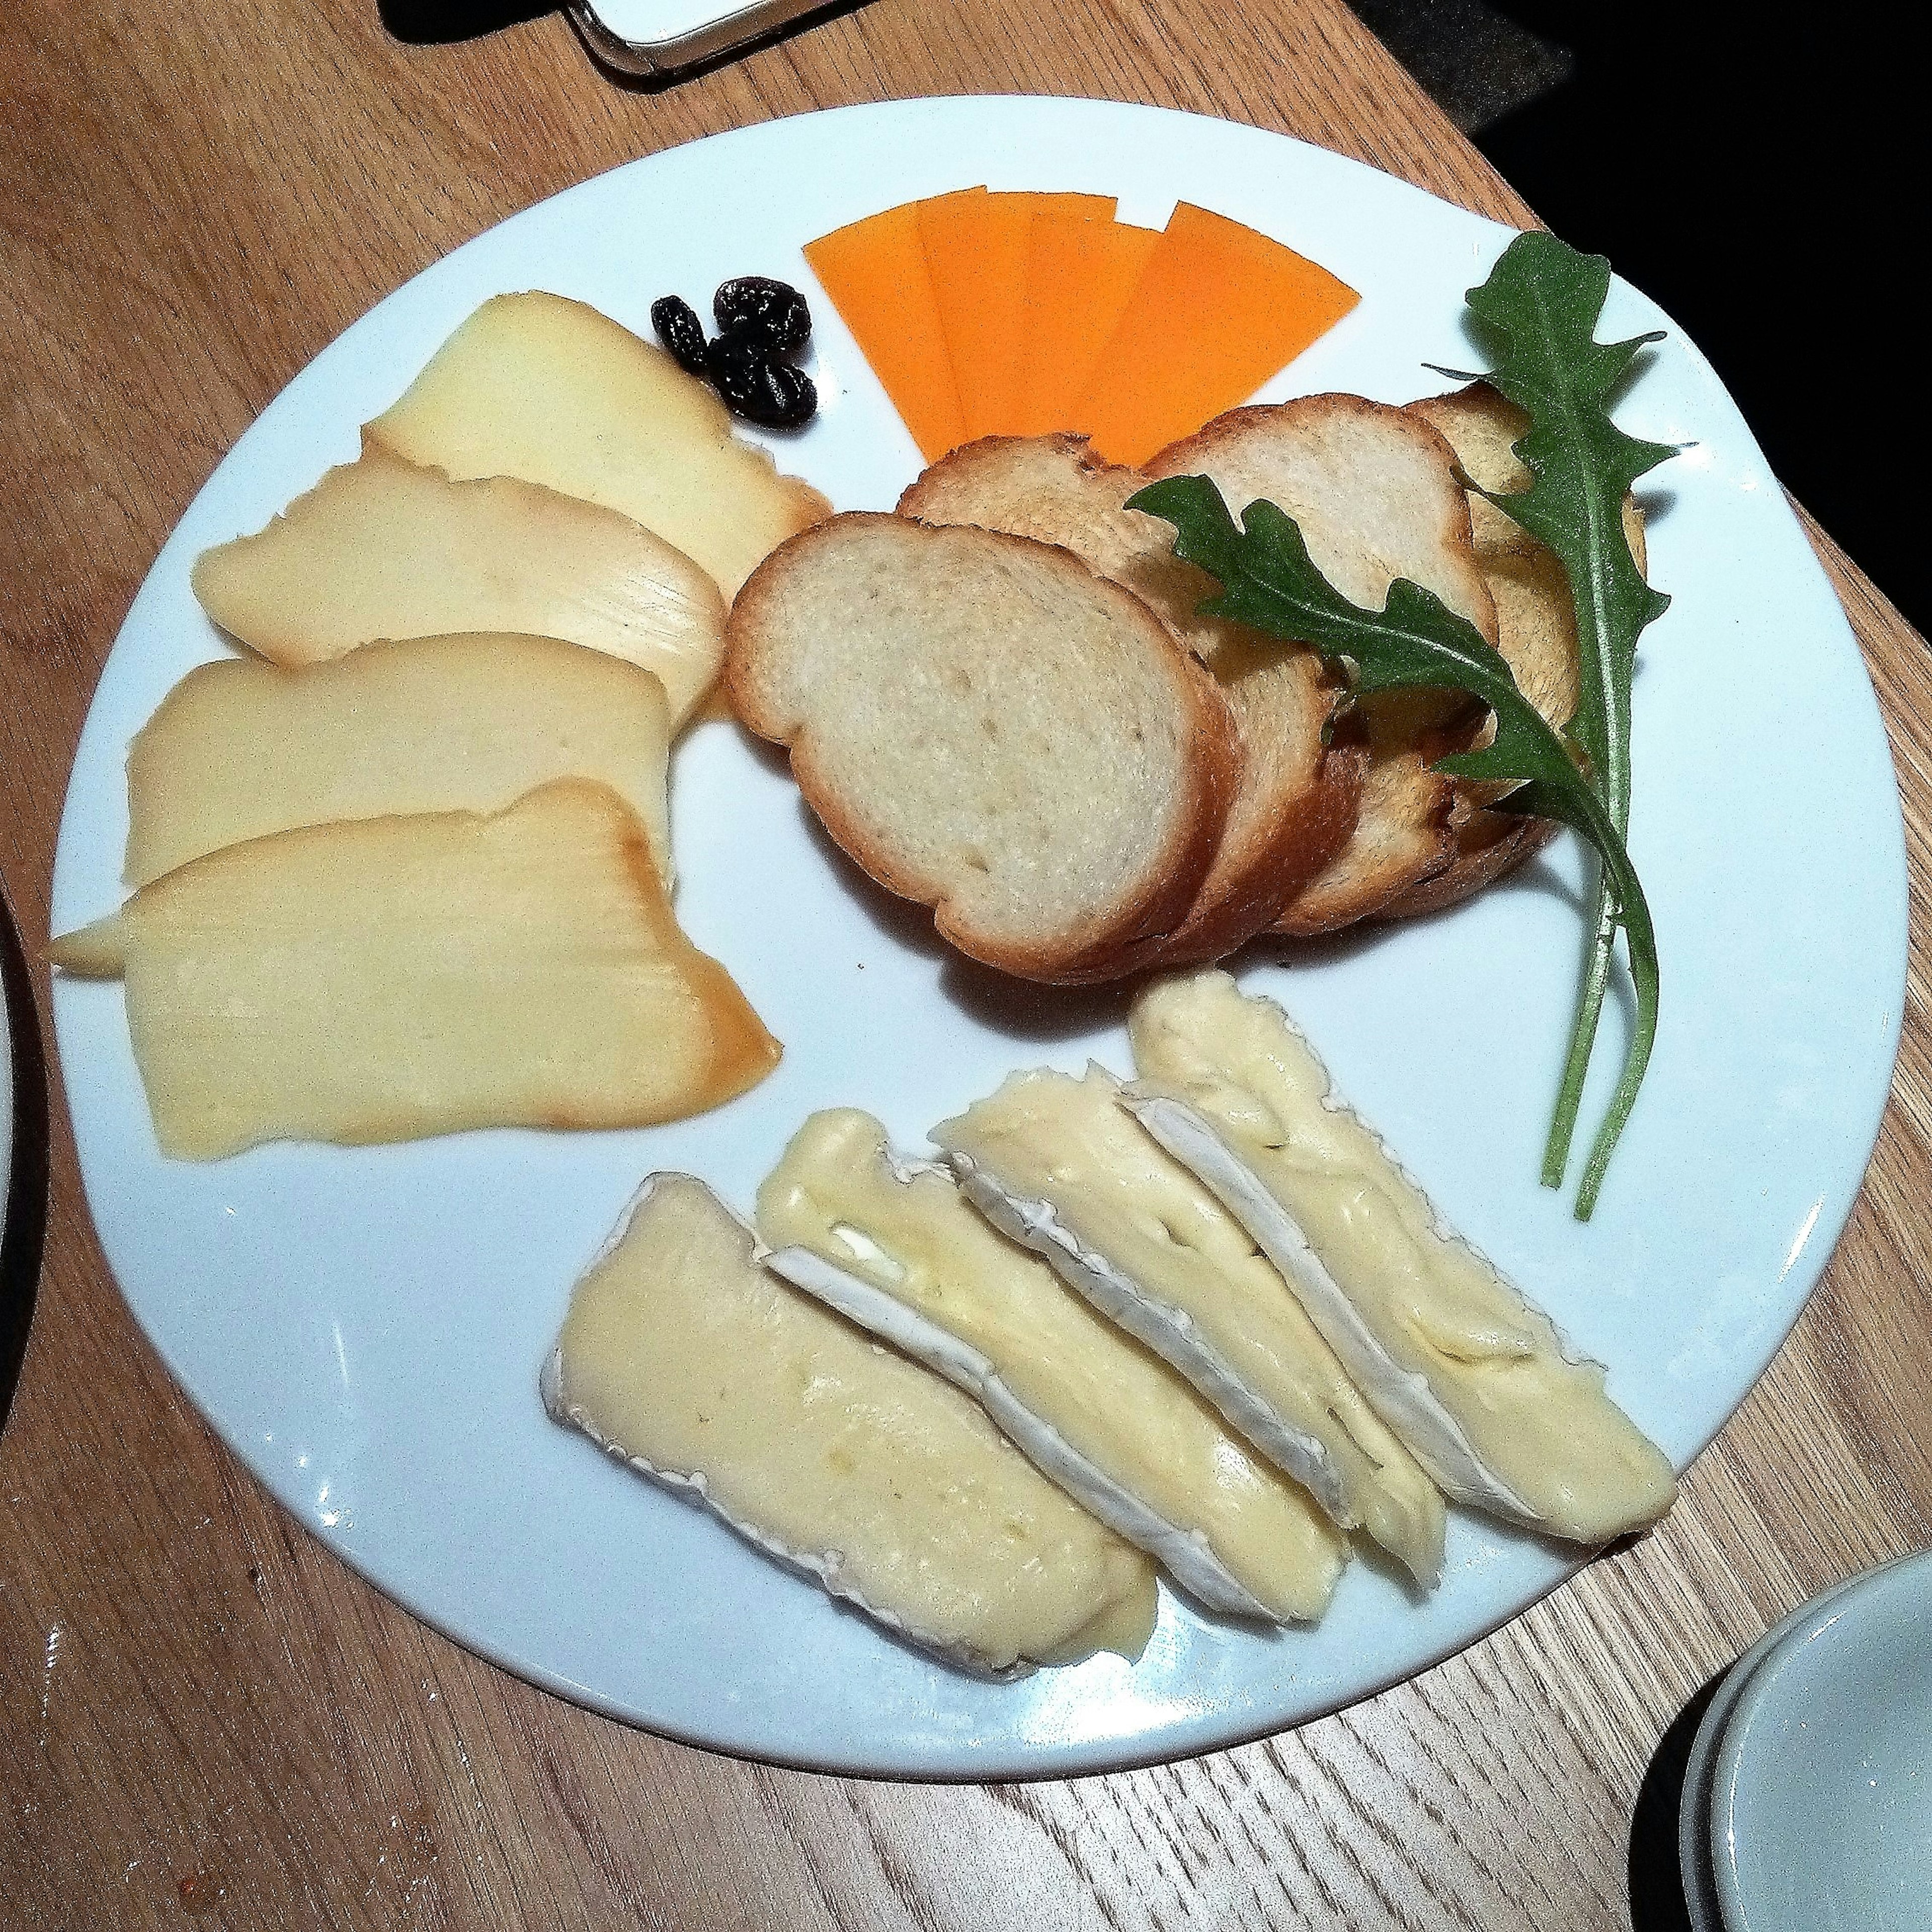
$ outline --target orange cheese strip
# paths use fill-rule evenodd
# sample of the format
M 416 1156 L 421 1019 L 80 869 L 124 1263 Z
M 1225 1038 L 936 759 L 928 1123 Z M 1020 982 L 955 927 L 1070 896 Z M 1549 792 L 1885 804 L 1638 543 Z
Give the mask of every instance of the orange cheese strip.
M 804 256 L 928 461 L 934 460 L 964 440 L 958 397 L 922 236 L 917 204 L 908 202 L 841 229 L 806 245 Z
M 1360 298 L 1328 272 L 1267 236 L 1225 218 L 1182 202 L 1157 243 L 1114 331 L 1102 348 L 1074 413 L 1097 450 L 1115 462 L 1135 466 L 1248 397 L 1353 308 Z
M 920 224 L 958 395 L 966 440 L 1000 431 L 1017 418 L 1020 308 L 1024 290 L 1028 243 L 1036 196 L 1024 194 L 965 194 L 938 196 L 919 204 Z
M 1076 418 L 1076 406 L 1160 236 L 1158 231 L 1118 224 L 1112 218 L 1112 203 L 1094 197 L 1061 196 L 1057 201 L 1094 201 L 1107 213 L 1057 210 L 1036 214 L 1030 244 L 1021 324 L 1022 374 L 1021 406 L 1013 433 L 1030 436 L 1085 428 Z

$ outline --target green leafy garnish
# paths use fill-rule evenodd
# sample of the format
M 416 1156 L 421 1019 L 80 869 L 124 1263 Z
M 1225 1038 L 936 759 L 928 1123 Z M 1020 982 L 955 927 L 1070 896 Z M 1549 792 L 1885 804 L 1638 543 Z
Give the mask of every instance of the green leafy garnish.
M 1577 1214 L 1586 1219 L 1641 1079 L 1654 1034 L 1658 992 L 1657 954 L 1650 914 L 1617 825 L 1564 740 L 1522 696 L 1504 659 L 1472 626 L 1430 591 L 1406 580 L 1396 580 L 1380 613 L 1357 607 L 1329 584 L 1311 560 L 1298 524 L 1265 500 L 1249 505 L 1238 526 L 1212 482 L 1198 476 L 1164 479 L 1136 494 L 1126 506 L 1161 518 L 1176 528 L 1175 554 L 1217 578 L 1221 590 L 1202 608 L 1284 640 L 1307 644 L 1345 670 L 1354 692 L 1365 693 L 1420 686 L 1466 691 L 1490 707 L 1496 723 L 1492 743 L 1437 760 L 1434 769 L 1473 780 L 1510 782 L 1520 787 L 1492 808 L 1556 819 L 1574 828 L 1597 850 L 1616 924 L 1624 931 L 1636 998 L 1637 1021 L 1622 1078 L 1580 1188 Z
M 1545 232 L 1520 234 L 1466 301 L 1498 358 L 1486 380 L 1528 416 L 1531 428 L 1514 448 L 1534 479 L 1528 489 L 1489 499 L 1557 556 L 1566 572 L 1574 604 L 1582 680 L 1573 734 L 1588 758 L 1596 792 L 1620 836 L 1627 834 L 1630 797 L 1630 710 L 1638 634 L 1666 610 L 1670 600 L 1646 584 L 1634 560 L 1622 524 L 1623 498 L 1634 482 L 1677 451 L 1625 435 L 1610 418 L 1609 400 L 1655 332 L 1607 345 L 1593 337 L 1609 288 L 1610 266 L 1604 258 L 1584 256 Z M 1608 866 L 1599 868 L 1590 943 L 1542 1172 L 1546 1186 L 1562 1185 L 1608 982 L 1623 898 Z M 1600 1182 L 1604 1147 L 1600 1135 L 1580 1189 L 1577 1214 L 1586 1219 Z M 1630 1060 L 1627 1060 L 1609 1123 L 1619 1130 L 1636 1094 Z M 1635 932 L 1628 932 L 1640 1030 L 1654 1028 L 1654 1005 L 1646 1013 Z M 1648 1034 L 1631 1048 L 1648 1053 Z

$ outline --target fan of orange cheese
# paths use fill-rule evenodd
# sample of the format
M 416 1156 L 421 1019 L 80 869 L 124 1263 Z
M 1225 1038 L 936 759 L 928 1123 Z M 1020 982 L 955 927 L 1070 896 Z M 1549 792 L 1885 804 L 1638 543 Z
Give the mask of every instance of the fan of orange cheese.
M 1112 198 L 1073 193 L 992 193 L 978 187 L 897 206 L 829 234 L 806 247 L 806 256 L 928 461 L 978 436 L 1086 433 L 1100 454 L 1134 466 L 1248 397 L 1354 308 L 1358 296 L 1331 274 L 1275 240 L 1222 216 L 1181 202 L 1161 232 L 1118 223 Z

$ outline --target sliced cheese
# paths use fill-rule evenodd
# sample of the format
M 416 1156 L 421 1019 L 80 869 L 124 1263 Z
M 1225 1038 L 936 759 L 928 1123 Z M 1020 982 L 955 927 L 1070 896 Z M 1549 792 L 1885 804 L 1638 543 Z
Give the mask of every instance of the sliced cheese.
M 1030 236 L 1019 324 L 1022 374 L 1019 412 L 1010 433 L 1030 436 L 1079 429 L 1078 406 L 1093 370 L 1159 238 L 1158 232 L 1119 224 L 1112 219 L 1113 202 L 1096 197 L 1054 196 L 1036 214 Z
M 179 1159 L 214 1160 L 274 1138 L 375 1143 L 487 1126 L 616 1127 L 681 1118 L 720 1105 L 764 1078 L 780 1051 L 722 966 L 696 950 L 677 928 L 638 818 L 607 785 L 572 778 L 544 785 L 495 815 L 453 812 L 309 826 L 232 845 L 185 864 L 140 890 L 113 919 L 53 943 L 55 965 L 97 976 L 122 967 L 134 1048 L 163 1152 Z
M 908 202 L 807 243 L 803 254 L 927 461 L 936 460 L 965 440 L 957 386 L 926 253 L 917 203 Z
M 767 452 L 734 436 L 728 411 L 706 383 L 686 374 L 666 354 L 592 308 L 552 293 L 503 294 L 485 302 L 448 339 L 398 401 L 364 429 L 364 442 L 459 478 L 512 476 L 621 512 L 689 556 L 710 574 L 727 600 L 777 544 L 830 512 L 826 500 L 802 480 L 780 474 Z
M 1284 1281 L 1232 1216 L 1188 1170 L 1163 1150 L 1118 1104 L 1119 1084 L 1104 1069 L 1090 1065 L 1084 1080 L 1046 1070 L 1012 1075 L 994 1095 L 932 1130 L 970 1197 L 1000 1228 L 1036 1251 L 1094 1306 L 1166 1359 L 1247 1440 L 1308 1490 L 1339 1524 L 1364 1527 L 1426 1588 L 1440 1576 L 1444 1526 L 1441 1492 L 1365 1401 Z
M 969 190 L 932 198 L 919 204 L 920 228 L 959 399 L 964 439 L 1009 431 L 1018 413 L 1021 365 L 1019 326 L 1029 238 L 1036 197 L 1026 194 L 990 194 Z
M 1135 466 L 1253 393 L 1354 307 L 1360 298 L 1333 274 L 1274 239 L 1219 214 L 1183 202 L 1175 208 L 1112 334 L 1098 355 L 1070 427 L 1088 432 L 1096 449 L 1114 461 Z
M 1326 1070 L 1278 1005 L 1243 995 L 1227 974 L 1211 971 L 1151 986 L 1137 1001 L 1129 1025 L 1139 1080 L 1130 1102 L 1148 1131 L 1219 1195 L 1294 1287 L 1312 1319 L 1371 1402 L 1451 1497 L 1564 1539 L 1596 1544 L 1653 1522 L 1675 1499 L 1675 1480 L 1666 1460 L 1606 1394 L 1602 1366 L 1570 1357 L 1554 1325 L 1468 1244 L 1444 1228 L 1426 1198 L 1370 1129 L 1334 1096 Z
M 785 1285 L 760 1264 L 754 1237 L 698 1181 L 680 1174 L 651 1175 L 578 1288 L 540 1384 L 546 1409 L 648 1477 L 689 1492 L 757 1546 L 909 1640 L 966 1667 L 1006 1675 L 1033 1663 L 1072 1662 L 1105 1648 L 1137 1657 L 1151 1632 L 1157 1600 L 1152 1566 L 1036 1473 L 969 1400 Z
M 682 724 L 716 681 L 723 655 L 724 603 L 716 583 L 688 556 L 626 514 L 507 476 L 459 482 L 373 446 L 357 462 L 334 468 L 260 531 L 202 552 L 193 566 L 194 590 L 212 621 L 261 656 L 291 667 L 333 658 L 374 640 L 484 631 L 553 636 L 650 669 L 662 681 L 676 724 Z
M 1160 1558 L 1180 1584 L 1210 1609 L 1285 1622 L 1317 1618 L 1330 1600 L 1346 1547 L 1301 1490 L 1244 1449 L 1192 1390 L 977 1215 L 941 1168 L 895 1160 L 879 1123 L 856 1110 L 835 1110 L 809 1118 L 759 1191 L 757 1222 L 779 1271 L 980 1396 L 1016 1444 L 1102 1520 Z
M 659 874 L 670 881 L 667 791 L 670 722 L 662 686 L 652 674 L 614 658 L 548 638 L 479 634 L 370 646 L 344 658 L 291 670 L 259 659 L 230 658 L 200 666 L 176 685 L 134 740 L 128 758 L 130 822 L 125 877 L 136 886 L 224 845 L 307 824 L 448 810 L 496 811 L 551 778 L 574 776 L 599 780 L 620 794 L 644 824 Z

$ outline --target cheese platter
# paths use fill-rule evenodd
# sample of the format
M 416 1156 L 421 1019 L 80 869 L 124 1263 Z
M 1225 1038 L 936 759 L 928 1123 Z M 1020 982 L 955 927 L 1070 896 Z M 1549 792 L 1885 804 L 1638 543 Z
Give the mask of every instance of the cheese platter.
M 206 1165 L 169 1159 L 158 1143 L 118 989 L 62 975 L 54 1014 L 91 1208 L 130 1306 L 191 1400 L 276 1496 L 376 1586 L 486 1657 L 594 1708 L 712 1747 L 828 1769 L 940 1778 L 1057 1774 L 1182 1755 L 1281 1727 L 1372 1692 L 1460 1648 L 1562 1580 L 1580 1552 L 1453 1510 L 1436 1588 L 1358 1552 L 1318 1623 L 1230 1622 L 1165 1588 L 1146 1641 L 1006 1682 L 965 1676 L 892 1638 L 550 1422 L 536 1395 L 572 1296 L 647 1172 L 688 1172 L 742 1216 L 808 1115 L 860 1108 L 911 1150 L 1022 1067 L 1131 1076 L 1131 984 L 1042 985 L 993 970 L 936 938 L 930 917 L 852 865 L 794 790 L 782 758 L 726 716 L 701 710 L 671 759 L 670 814 L 677 924 L 732 977 L 783 1058 L 728 1103 L 684 1119 L 571 1134 L 514 1125 L 368 1148 L 277 1139 Z M 1742 1399 L 1799 1312 L 1856 1192 L 1886 1094 L 1904 998 L 1904 859 L 1895 794 L 1875 704 L 1843 617 L 1746 428 L 1703 359 L 1641 296 L 1614 285 L 1604 325 L 1613 336 L 1665 329 L 1617 412 L 1632 434 L 1682 451 L 1641 500 L 1652 574 L 1676 602 L 1646 638 L 1634 686 L 1633 856 L 1654 910 L 1671 988 L 1643 1094 L 1589 1222 L 1535 1177 L 1574 988 L 1584 868 L 1570 840 L 1454 911 L 1238 957 L 1240 990 L 1281 1002 L 1438 1209 L 1609 1371 L 1616 1402 L 1680 1471 Z M 75 763 L 55 879 L 54 931 L 83 931 L 121 904 L 130 746 L 182 677 L 233 653 L 195 599 L 194 560 L 251 534 L 356 454 L 359 425 L 389 424 L 377 448 L 464 474 L 430 408 L 396 406 L 436 350 L 482 304 L 533 289 L 587 305 L 642 337 L 665 290 L 710 288 L 753 264 L 823 298 L 808 244 L 898 206 L 975 186 L 1106 198 L 1148 232 L 1183 204 L 1273 238 L 1358 294 L 1262 392 L 1264 401 L 1346 390 L 1372 412 L 1439 392 L 1438 369 L 1480 367 L 1462 305 L 1510 239 L 1505 232 L 1355 164 L 1248 128 L 1107 103 L 1016 100 L 902 103 L 778 122 L 650 158 L 525 212 L 424 272 L 322 352 L 244 435 L 163 550 L 110 656 Z M 837 512 L 891 512 L 924 457 L 836 302 L 821 298 L 807 356 L 818 413 L 803 429 L 740 432 Z M 1607 1052 L 1585 1104 L 1600 1108 L 1612 1084 Z

